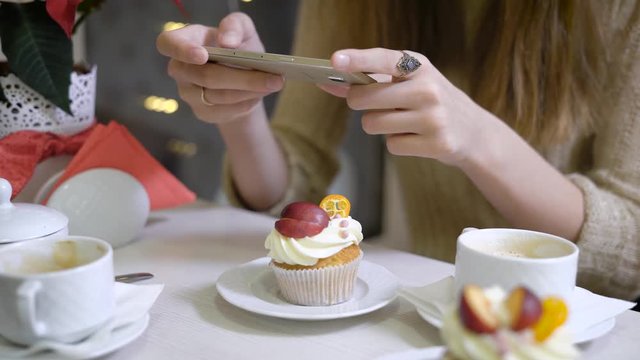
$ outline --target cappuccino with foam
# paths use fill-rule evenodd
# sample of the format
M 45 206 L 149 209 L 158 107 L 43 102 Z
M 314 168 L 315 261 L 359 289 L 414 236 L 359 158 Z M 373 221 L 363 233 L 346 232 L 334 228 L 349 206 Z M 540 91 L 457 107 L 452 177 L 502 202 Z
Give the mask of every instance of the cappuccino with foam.
M 465 284 L 474 284 L 482 287 L 499 286 L 506 290 L 521 286 L 526 286 L 540 297 L 557 296 L 567 299 L 574 290 L 577 270 L 578 249 L 576 245 L 565 239 L 549 234 L 524 230 L 504 229 L 474 229 L 464 232 L 458 237 L 455 267 L 455 283 L 457 294 Z

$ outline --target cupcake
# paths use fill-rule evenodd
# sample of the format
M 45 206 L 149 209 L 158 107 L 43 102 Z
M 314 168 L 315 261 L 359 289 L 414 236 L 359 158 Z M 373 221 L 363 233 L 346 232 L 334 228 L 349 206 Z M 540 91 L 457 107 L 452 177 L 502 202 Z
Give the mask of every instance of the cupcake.
M 276 221 L 275 227 L 265 240 L 265 248 L 269 250 L 268 256 L 272 259 L 270 266 L 274 271 L 280 291 L 285 300 L 293 304 L 315 306 L 326 306 L 345 302 L 352 297 L 358 269 L 363 254 L 358 244 L 363 240 L 361 224 L 349 216 L 350 203 L 343 195 L 327 195 L 319 205 L 307 202 L 295 202 L 288 205 L 283 209 L 280 219 Z
M 564 325 L 568 315 L 568 308 L 561 298 L 549 297 L 541 300 L 525 287 L 519 287 L 513 290 L 507 295 L 501 288 L 495 287 L 484 289 L 474 285 L 468 285 L 463 288 L 458 305 L 445 313 L 441 334 L 448 350 L 446 358 L 462 360 L 473 359 L 577 359 L 580 355 Z

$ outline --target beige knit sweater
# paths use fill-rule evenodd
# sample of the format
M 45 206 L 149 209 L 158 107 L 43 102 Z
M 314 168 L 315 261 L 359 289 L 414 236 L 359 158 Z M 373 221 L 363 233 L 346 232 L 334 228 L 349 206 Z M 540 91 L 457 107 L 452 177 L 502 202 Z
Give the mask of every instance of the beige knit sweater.
M 634 6 L 635 1 L 620 0 L 611 3 L 604 15 L 610 25 L 609 44 L 625 48 L 621 62 L 613 65 L 623 67 L 622 77 L 609 79 L 602 102 L 594 105 L 603 107 L 607 116 L 598 123 L 593 133 L 577 135 L 571 140 L 544 153 L 545 158 L 569 177 L 585 193 L 585 221 L 577 242 L 580 248 L 579 285 L 602 294 L 630 299 L 640 297 L 640 32 L 638 8 Z M 485 199 L 462 172 L 433 160 L 409 157 L 393 157 L 404 196 L 405 211 L 415 252 L 433 258 L 453 262 L 457 237 L 464 227 L 510 227 L 507 223 Z M 288 191 L 280 203 L 273 207 L 272 213 L 277 214 L 284 205 L 294 200 L 305 199 L 317 202 L 324 194 L 337 170 L 336 152 L 344 138 L 348 109 L 344 100 L 327 95 L 313 85 L 290 82 L 283 90 L 272 121 L 272 127 L 287 155 L 291 173 Z M 310 42 L 302 28 L 294 45 L 296 54 L 326 58 L 336 49 L 331 40 Z M 227 170 L 224 188 L 234 204 L 240 203 Z M 312 14 L 305 14 L 303 8 L 301 21 L 317 21 Z M 457 82 L 450 78 L 464 90 L 464 81 Z

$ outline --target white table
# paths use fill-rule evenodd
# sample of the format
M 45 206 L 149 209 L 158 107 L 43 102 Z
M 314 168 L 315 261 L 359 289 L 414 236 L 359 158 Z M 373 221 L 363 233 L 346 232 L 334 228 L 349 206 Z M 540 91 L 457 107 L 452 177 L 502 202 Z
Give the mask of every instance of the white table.
M 225 270 L 266 255 L 263 243 L 274 222 L 273 218 L 236 209 L 200 204 L 196 207 L 154 213 L 141 238 L 115 252 L 116 273 L 147 271 L 155 274 L 155 278 L 147 283 L 162 283 L 166 286 L 151 311 L 150 325 L 143 335 L 130 344 L 106 357 L 113 360 L 212 359 L 370 359 L 392 352 L 440 344 L 438 331 L 426 323 L 409 303 L 402 299 L 397 299 L 386 307 L 369 314 L 347 319 L 313 322 L 285 320 L 258 315 L 239 309 L 228 303 L 216 292 L 215 284 L 217 279 Z M 395 274 L 403 285 L 420 286 L 453 274 L 453 265 L 376 245 L 363 245 L 366 260 L 382 265 Z M 628 311 L 618 317 L 616 327 L 608 334 L 582 347 L 585 359 L 638 359 L 640 347 L 640 313 Z

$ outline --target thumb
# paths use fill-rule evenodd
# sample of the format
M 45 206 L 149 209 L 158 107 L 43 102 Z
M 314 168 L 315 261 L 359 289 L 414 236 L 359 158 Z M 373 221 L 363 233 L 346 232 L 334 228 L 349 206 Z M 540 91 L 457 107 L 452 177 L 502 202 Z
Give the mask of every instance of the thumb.
M 340 85 L 321 84 L 317 84 L 318 87 L 326 92 L 330 94 L 338 97 L 345 98 L 350 90 L 350 86 Z
M 219 46 L 230 48 L 238 48 L 253 51 L 263 52 L 264 48 L 252 20 L 247 14 L 239 12 L 234 12 L 222 19 L 219 25 L 219 29 L 217 39 Z

